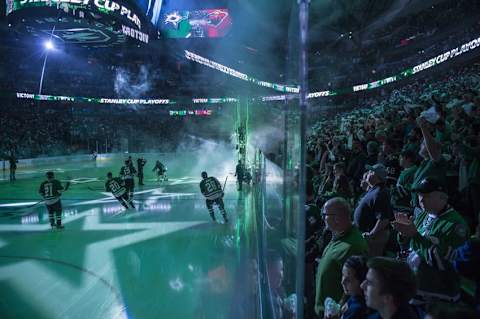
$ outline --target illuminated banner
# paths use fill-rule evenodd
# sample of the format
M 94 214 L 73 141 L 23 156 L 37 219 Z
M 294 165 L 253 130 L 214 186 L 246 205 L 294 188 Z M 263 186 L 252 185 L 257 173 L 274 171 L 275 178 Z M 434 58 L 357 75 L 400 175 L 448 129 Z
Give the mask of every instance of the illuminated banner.
M 480 47 L 480 37 L 464 44 L 454 49 L 448 51 L 411 68 L 404 70 L 400 74 L 372 82 L 341 89 L 312 92 L 307 95 L 308 99 L 321 97 L 332 96 L 351 93 L 378 88 L 384 85 L 412 76 L 417 73 L 444 62 L 476 48 Z M 16 93 L 17 98 L 22 99 L 44 100 L 57 101 L 84 102 L 110 104 L 176 104 L 175 101 L 168 99 L 120 99 L 98 98 L 75 97 L 63 96 L 41 95 L 26 93 Z M 202 57 L 188 51 L 185 51 L 187 58 L 216 69 L 228 74 L 238 77 L 244 80 L 256 83 L 260 83 L 261 81 L 254 82 L 251 78 L 244 74 Z M 195 104 L 203 104 L 230 103 L 239 102 L 239 98 L 225 97 L 223 98 L 194 98 L 190 100 Z M 251 101 L 261 101 L 265 102 L 290 100 L 299 97 L 298 93 L 285 95 L 266 96 L 248 99 Z M 290 86 L 284 86 L 293 91 L 298 88 Z
M 324 96 L 329 96 L 341 93 L 349 93 L 373 89 L 377 88 L 413 75 L 417 73 L 428 69 L 434 66 L 438 65 L 469 51 L 478 48 L 480 45 L 480 37 L 468 42 L 458 47 L 445 52 L 437 56 L 417 65 L 412 68 L 409 68 L 401 72 L 400 74 L 383 79 L 368 83 L 353 86 L 352 88 L 339 89 L 335 91 L 322 91 L 324 92 L 328 92 L 328 95 L 321 95 Z M 315 93 L 321 93 L 320 91 Z M 308 96 L 312 94 L 311 92 Z
M 122 25 L 122 32 L 123 34 L 140 41 L 148 44 L 149 40 L 149 35 L 133 28 L 130 28 L 126 26 Z
M 336 95 L 334 92 L 330 91 L 322 91 L 318 92 L 314 92 L 307 94 L 307 99 L 321 97 Z
M 95 103 L 102 104 L 115 104 L 138 105 L 160 105 L 175 104 L 175 102 L 168 99 L 129 99 L 107 98 L 99 98 L 77 97 L 66 96 L 44 95 L 17 92 L 16 97 L 20 99 L 45 100 L 52 101 L 58 101 L 81 102 Z
M 216 62 L 210 60 L 187 50 L 185 50 L 185 58 L 196 62 L 230 75 L 238 78 L 242 80 L 254 83 L 260 86 L 271 88 L 277 91 L 293 93 L 299 93 L 299 87 L 288 86 L 281 84 L 277 84 L 258 80 L 245 74 L 228 67 Z
M 95 7 L 98 11 L 109 14 L 113 14 L 127 19 L 134 24 L 140 29 L 143 27 L 138 16 L 128 7 L 111 0 L 7 0 L 7 15 L 13 12 L 24 8 L 33 7 L 60 7 L 63 5 L 68 4 L 75 5 L 81 8 Z
M 172 38 L 216 38 L 225 36 L 231 28 L 232 23 L 228 9 L 205 9 L 207 10 L 185 11 L 174 11 L 163 14 L 161 25 L 156 26 L 160 29 L 161 37 Z
M 208 104 L 227 103 L 238 102 L 238 99 L 234 98 L 194 98 L 192 100 L 194 104 Z
M 190 116 L 209 116 L 212 114 L 212 110 L 170 110 L 169 113 L 170 116 L 185 116 L 189 115 Z
M 138 104 L 146 105 L 151 104 L 169 104 L 172 102 L 168 99 L 126 99 L 106 98 L 99 98 L 100 102 L 98 103 L 107 104 Z
M 466 43 L 461 46 L 441 54 L 436 57 L 422 63 L 414 67 L 413 68 L 413 74 L 414 74 L 444 62 L 476 48 L 480 46 L 480 37 Z

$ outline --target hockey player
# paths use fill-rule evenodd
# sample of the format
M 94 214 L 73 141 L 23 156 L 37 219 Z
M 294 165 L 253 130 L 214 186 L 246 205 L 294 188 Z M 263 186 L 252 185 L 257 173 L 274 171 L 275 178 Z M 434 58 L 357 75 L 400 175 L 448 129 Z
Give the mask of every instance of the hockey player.
M 147 162 L 143 157 L 139 157 L 137 160 L 137 164 L 138 174 L 137 174 L 139 181 L 139 185 L 144 185 L 143 182 L 144 175 L 143 170 L 143 168 Z
M 107 192 L 111 192 L 114 197 L 127 209 L 131 208 L 135 209 L 134 205 L 130 198 L 125 186 L 125 182 L 118 177 L 113 177 L 113 173 L 109 172 L 107 174 L 107 180 L 105 184 L 105 188 Z
M 18 161 L 14 154 L 13 153 L 9 156 L 8 161 L 9 159 L 10 177 L 10 181 L 12 182 L 16 180 L 15 172 L 16 172 L 17 165 Z
M 131 161 L 132 160 L 125 160 L 125 165 L 123 166 L 122 167 L 120 171 L 120 175 L 125 182 L 125 186 L 128 193 L 129 197 L 132 201 L 133 197 L 134 189 L 134 176 L 136 173 L 136 171 Z
M 200 189 L 202 193 L 206 199 L 206 205 L 212 219 L 215 223 L 216 220 L 213 208 L 214 203 L 219 206 L 220 211 L 224 219 L 225 223 L 228 223 L 228 220 L 224 206 L 223 198 L 224 194 L 222 187 L 219 181 L 214 177 L 208 177 L 207 171 L 206 173 L 205 171 L 201 173 L 202 179 L 200 183 Z
M 152 171 L 154 172 L 157 171 L 157 181 L 160 181 L 160 179 L 164 180 L 168 180 L 165 173 L 166 173 L 167 170 L 163 163 L 162 163 L 158 160 L 157 159 L 155 166 Z
M 66 182 L 65 189 L 62 185 L 61 182 L 54 178 L 54 174 L 51 170 L 46 173 L 47 180 L 41 183 L 39 190 L 39 194 L 43 197 L 45 203 L 48 211 L 50 224 L 52 229 L 56 226 L 57 229 L 63 229 L 64 227 L 62 224 L 62 208 L 60 196 L 65 191 L 69 189 L 70 182 Z

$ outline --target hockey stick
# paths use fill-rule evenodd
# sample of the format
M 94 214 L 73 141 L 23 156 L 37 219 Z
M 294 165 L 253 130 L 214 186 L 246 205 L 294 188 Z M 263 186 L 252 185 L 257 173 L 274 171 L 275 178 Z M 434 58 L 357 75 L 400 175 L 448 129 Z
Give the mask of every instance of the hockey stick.
M 225 187 L 226 187 L 226 183 L 228 179 L 228 174 L 226 177 L 222 191 L 224 191 Z
M 11 211 L 3 213 L 0 213 L 1 218 L 2 217 L 6 217 L 15 218 L 24 216 L 28 215 L 32 213 L 32 209 L 36 207 L 38 205 L 42 203 L 44 203 L 44 199 L 42 199 L 34 204 L 27 206 L 26 206 L 15 211 Z
M 23 210 L 32 208 L 44 202 L 44 199 L 43 199 L 39 201 L 34 204 L 32 204 L 32 205 L 21 208 L 18 210 Z
M 71 175 L 67 172 L 66 178 L 65 180 L 61 180 L 61 182 L 65 182 L 65 186 L 63 190 L 61 191 L 63 192 L 68 191 L 72 183 L 72 179 Z
M 105 188 L 104 187 L 96 188 L 98 189 L 88 186 L 87 185 L 87 189 L 89 189 L 91 191 L 97 192 L 101 191 L 105 191 Z

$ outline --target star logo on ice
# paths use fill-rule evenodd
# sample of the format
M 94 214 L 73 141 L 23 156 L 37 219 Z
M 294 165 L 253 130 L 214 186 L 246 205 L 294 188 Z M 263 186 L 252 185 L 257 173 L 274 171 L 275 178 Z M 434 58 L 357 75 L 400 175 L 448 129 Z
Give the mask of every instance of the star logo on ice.
M 174 27 L 176 29 L 178 29 L 178 25 L 181 21 L 185 19 L 184 17 L 180 15 L 177 11 L 174 11 L 174 12 L 167 14 L 164 21 L 165 24 L 171 23 Z

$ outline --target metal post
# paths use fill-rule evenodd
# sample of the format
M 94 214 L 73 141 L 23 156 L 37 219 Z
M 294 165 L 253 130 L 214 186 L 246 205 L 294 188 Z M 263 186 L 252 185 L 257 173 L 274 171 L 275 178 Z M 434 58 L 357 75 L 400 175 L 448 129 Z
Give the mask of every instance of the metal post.
M 284 229 L 283 229 L 285 237 L 291 235 L 288 233 L 289 227 L 289 223 L 287 205 L 290 207 L 287 187 L 288 187 L 288 181 L 290 181 L 290 175 L 288 171 L 288 158 L 289 154 L 288 149 L 288 102 L 289 101 L 285 100 L 284 105 L 284 109 L 283 113 L 284 119 L 284 131 L 283 154 L 282 162 L 283 174 L 283 183 L 282 187 L 283 195 L 283 217 L 286 222 L 284 224 Z
M 38 94 L 41 95 L 42 88 L 43 84 L 44 75 L 47 61 L 49 50 L 45 50 L 45 56 L 42 69 L 40 81 L 39 87 L 39 91 Z M 50 36 L 50 40 L 52 39 L 55 28 L 55 26 L 53 26 Z
M 307 48 L 308 26 L 308 12 L 309 0 L 298 0 L 299 8 L 300 44 L 299 78 L 300 88 L 300 108 L 301 112 L 300 133 L 300 161 L 299 202 L 297 220 L 297 244 L 296 295 L 297 293 L 296 318 L 300 319 L 304 317 L 304 280 L 305 258 L 305 224 L 306 220 L 305 215 L 305 199 L 306 169 L 305 165 L 306 153 L 306 121 L 307 103 L 306 98 L 308 87 L 308 52 Z
M 48 50 L 46 50 L 45 55 L 45 56 L 42 69 L 40 81 L 39 85 L 39 89 L 38 94 L 41 95 L 43 83 L 45 69 L 48 56 Z

